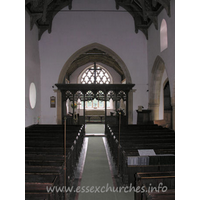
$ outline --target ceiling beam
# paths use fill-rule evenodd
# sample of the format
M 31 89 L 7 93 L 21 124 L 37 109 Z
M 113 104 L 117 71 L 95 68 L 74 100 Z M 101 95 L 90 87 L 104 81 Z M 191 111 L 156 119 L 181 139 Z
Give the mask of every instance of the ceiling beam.
M 154 25 L 157 31 L 158 29 L 158 16 L 163 8 L 165 9 L 169 17 L 171 16 L 170 9 L 170 0 L 115 0 L 116 4 L 116 10 L 120 7 L 124 8 L 126 11 L 130 13 L 134 20 L 135 26 L 135 31 L 137 34 L 140 29 L 145 35 L 148 40 L 148 29 L 153 22 Z M 52 22 L 55 16 L 59 11 L 68 6 L 69 10 L 73 9 L 72 8 L 72 0 L 25 0 L 25 6 L 30 16 L 30 29 L 32 29 L 35 23 L 39 30 L 39 40 L 44 32 L 47 30 L 51 33 Z
M 170 0 L 153 0 L 161 4 L 165 9 L 169 17 L 171 17 L 170 4 Z
M 48 33 L 51 33 L 53 19 L 58 12 L 65 7 L 66 7 L 67 5 L 70 10 L 72 7 L 72 0 L 26 0 L 25 3 L 25 7 L 30 16 L 30 29 L 32 30 L 34 23 L 38 28 L 38 39 L 40 40 L 43 33 L 47 30 L 48 30 Z
M 138 30 L 142 31 L 144 34 L 147 40 L 148 40 L 148 29 L 152 23 L 153 23 L 157 31 L 158 29 L 158 16 L 162 9 L 165 8 L 168 14 L 169 17 L 170 15 L 170 0 L 115 0 L 116 4 L 116 9 L 119 9 L 120 6 L 130 13 L 134 20 L 135 24 L 135 32 L 138 33 Z

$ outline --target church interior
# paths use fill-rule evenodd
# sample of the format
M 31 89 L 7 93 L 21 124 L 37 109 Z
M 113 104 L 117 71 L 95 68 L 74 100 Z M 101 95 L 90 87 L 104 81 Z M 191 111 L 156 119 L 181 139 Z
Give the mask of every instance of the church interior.
M 101 199 L 116 200 L 120 199 L 135 200 L 170 200 L 175 199 L 175 0 L 103 0 L 99 1 L 83 0 L 25 0 L 25 7 L 25 200 L 72 200 Z M 112 192 L 110 188 L 123 188 L 130 190 L 133 187 L 146 188 L 144 192 L 131 191 L 127 192 Z M 87 185 L 89 192 L 47 190 L 51 188 L 78 188 L 83 190 Z M 152 191 L 148 189 L 150 185 L 157 189 L 161 182 L 164 190 L 167 186 L 167 191 L 163 192 Z M 109 192 L 92 191 L 96 189 L 102 190 L 109 185 Z

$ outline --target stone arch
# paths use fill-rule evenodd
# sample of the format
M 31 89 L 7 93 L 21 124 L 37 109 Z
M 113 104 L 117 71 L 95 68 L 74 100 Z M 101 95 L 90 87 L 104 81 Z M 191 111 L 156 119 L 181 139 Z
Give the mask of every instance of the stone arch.
M 164 81 L 162 85 L 161 86 L 162 95 L 163 95 L 161 99 L 162 99 L 162 102 L 159 103 L 163 105 L 162 106 L 160 104 L 159 109 L 161 106 L 162 109 L 163 110 L 159 110 L 159 113 L 163 114 L 159 116 L 162 118 L 160 119 L 164 119 L 164 89 L 166 85 L 169 81 L 169 80 L 168 76 Z
M 169 81 L 169 78 L 167 77 L 164 82 L 163 85 L 163 89 L 164 89 L 166 85 Z
M 151 119 L 154 120 L 158 120 L 159 118 L 159 113 L 160 95 L 161 83 L 163 74 L 165 69 L 165 64 L 163 60 L 160 56 L 157 56 L 157 57 L 154 63 L 151 73 L 151 78 L 149 94 L 149 109 L 153 110 L 152 111 L 152 114 Z
M 93 43 L 88 45 L 84 47 L 83 47 L 74 53 L 66 62 L 63 67 L 61 71 L 58 79 L 58 83 L 63 83 L 63 81 L 65 77 L 65 75 L 70 67 L 73 61 L 80 55 L 90 50 L 95 48 L 105 52 L 109 55 L 118 63 L 122 70 L 126 78 L 126 83 L 131 84 L 132 82 L 132 80 L 129 71 L 127 67 L 121 58 L 113 51 L 109 48 L 105 46 L 98 43 Z
M 101 44 L 97 43 L 94 43 L 90 44 L 81 48 L 74 53 L 66 62 L 63 67 L 59 75 L 58 82 L 62 84 L 65 78 L 65 76 L 70 67 L 74 60 L 78 58 L 80 55 L 85 53 L 86 52 L 96 48 L 97 49 L 102 51 L 106 53 L 114 59 L 119 65 L 125 76 L 127 85 L 128 84 L 131 84 L 132 82 L 131 76 L 127 67 L 123 61 L 114 51 L 107 47 Z M 62 96 L 60 91 L 58 89 L 57 92 L 57 123 L 60 124 L 62 123 Z

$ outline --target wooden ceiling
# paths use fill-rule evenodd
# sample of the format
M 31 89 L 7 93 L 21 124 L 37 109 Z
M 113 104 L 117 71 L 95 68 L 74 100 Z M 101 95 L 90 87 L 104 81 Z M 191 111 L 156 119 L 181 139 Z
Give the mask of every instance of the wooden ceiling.
M 116 8 L 117 10 L 121 7 L 125 9 L 126 11 L 130 13 L 133 18 L 135 26 L 135 32 L 138 33 L 138 30 L 142 31 L 148 40 L 148 29 L 152 23 L 156 27 L 154 28 L 158 29 L 158 21 L 157 17 L 164 8 L 170 18 L 170 0 L 115 0 L 116 4 Z M 73 0 L 25 0 L 25 6 L 26 10 L 29 14 L 31 19 L 30 22 L 30 28 L 32 29 L 35 23 L 37 26 L 39 31 L 38 33 L 38 37 L 39 41 L 44 32 L 48 30 L 49 33 L 51 33 L 52 23 L 53 19 L 57 13 L 67 6 L 70 11 L 72 8 Z

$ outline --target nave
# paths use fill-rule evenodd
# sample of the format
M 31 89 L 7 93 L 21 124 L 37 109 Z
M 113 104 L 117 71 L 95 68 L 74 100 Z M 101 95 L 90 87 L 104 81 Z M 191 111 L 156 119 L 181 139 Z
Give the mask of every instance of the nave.
M 26 128 L 26 200 L 43 199 L 67 199 L 71 200 L 98 199 L 114 199 L 112 200 L 125 199 L 130 200 L 134 199 L 138 200 L 143 199 L 174 199 L 174 185 L 175 181 L 174 168 L 174 132 L 168 129 L 164 129 L 161 127 L 152 125 L 148 126 L 129 125 L 121 130 L 121 144 L 118 146 L 117 134 L 117 127 L 108 127 L 104 133 L 104 129 L 103 125 L 86 124 L 85 133 L 83 126 L 67 126 L 67 152 L 66 161 L 63 155 L 63 125 L 36 125 L 32 127 Z M 115 192 L 105 191 L 105 186 L 113 188 L 132 185 L 136 187 L 141 186 L 148 186 L 150 183 L 156 186 L 161 182 L 170 189 L 164 193 L 147 192 L 141 195 L 131 192 Z M 156 155 L 142 156 L 133 148 L 144 148 L 145 145 L 147 150 L 147 148 L 154 149 Z M 59 186 L 61 187 L 65 185 L 67 189 L 73 187 L 73 192 L 56 192 L 55 190 L 48 193 L 46 187 Z M 133 134 L 125 135 L 124 129 L 126 133 L 130 132 Z M 74 191 L 79 187 L 79 192 Z M 99 192 L 102 188 L 104 192 Z

